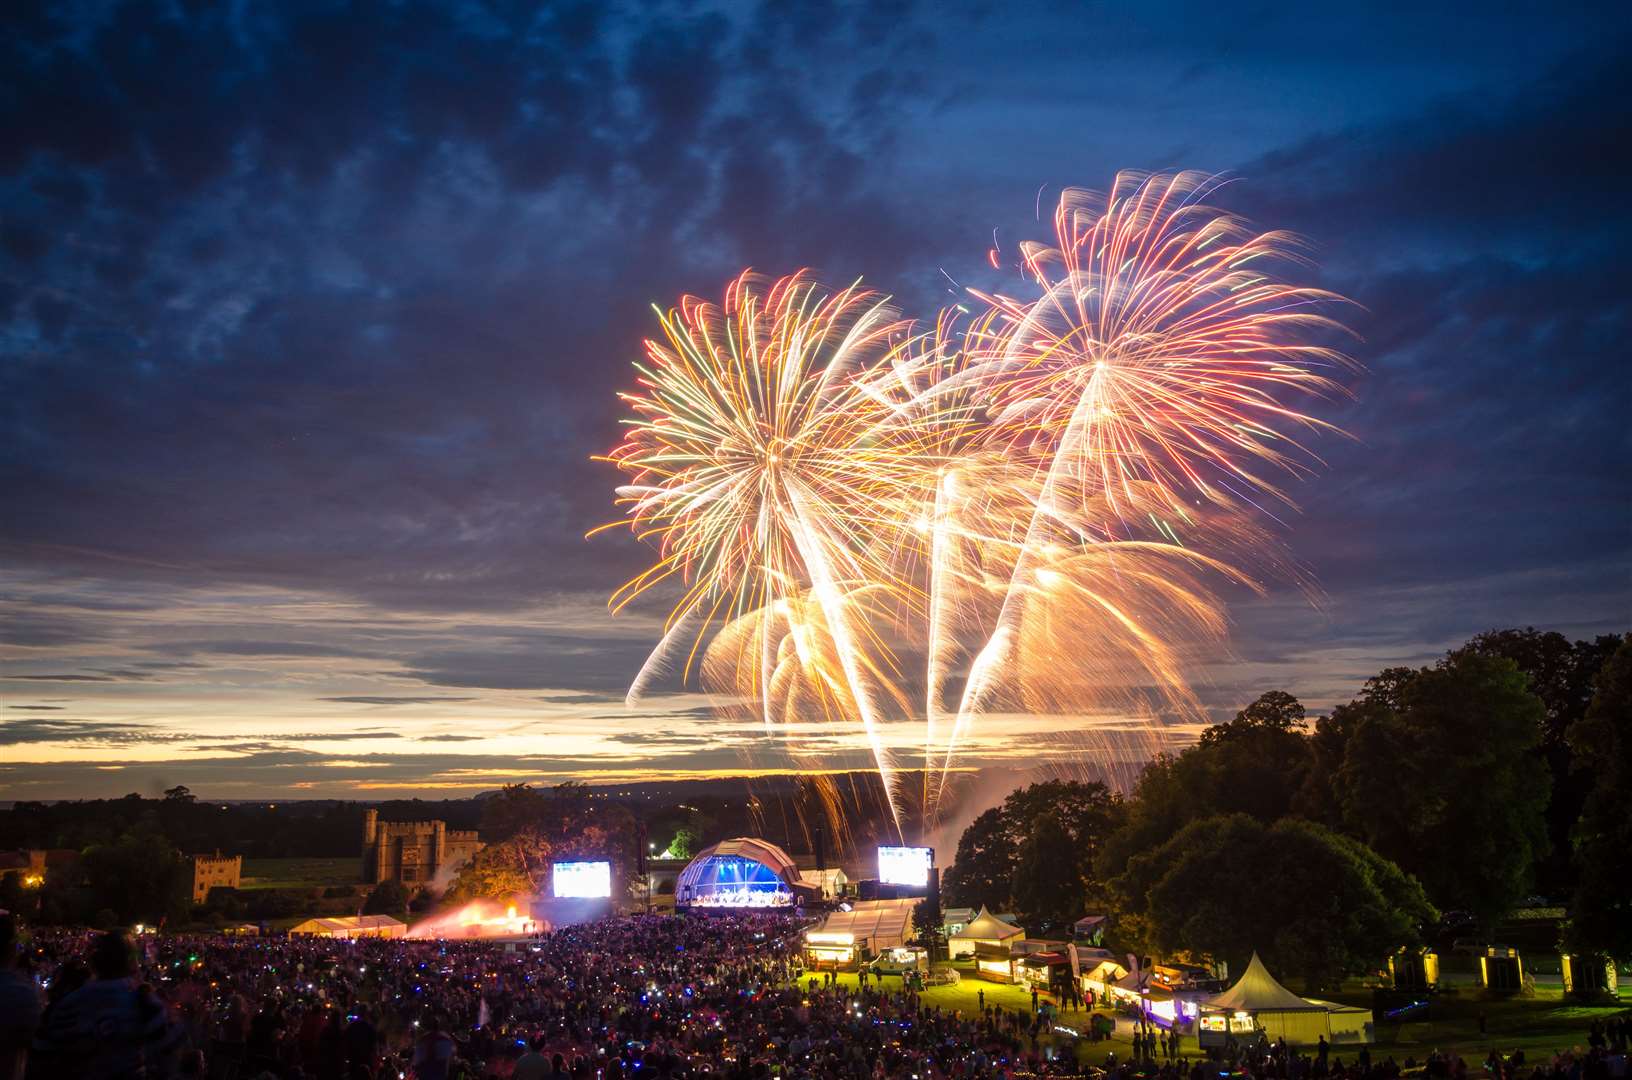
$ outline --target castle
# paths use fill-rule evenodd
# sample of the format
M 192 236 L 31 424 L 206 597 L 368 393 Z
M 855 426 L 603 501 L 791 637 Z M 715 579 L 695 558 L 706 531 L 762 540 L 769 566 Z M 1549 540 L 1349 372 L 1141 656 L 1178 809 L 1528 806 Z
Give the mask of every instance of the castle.
M 367 885 L 394 879 L 410 885 L 430 883 L 445 871 L 450 873 L 471 859 L 483 846 L 474 830 L 449 830 L 444 821 L 408 822 L 380 822 L 377 810 L 369 809 L 364 812 L 362 859 L 362 878 Z
M 222 887 L 234 889 L 239 888 L 242 863 L 242 855 L 222 856 L 218 850 L 214 855 L 200 855 L 192 857 L 193 875 L 192 893 L 194 903 L 206 903 L 211 888 Z

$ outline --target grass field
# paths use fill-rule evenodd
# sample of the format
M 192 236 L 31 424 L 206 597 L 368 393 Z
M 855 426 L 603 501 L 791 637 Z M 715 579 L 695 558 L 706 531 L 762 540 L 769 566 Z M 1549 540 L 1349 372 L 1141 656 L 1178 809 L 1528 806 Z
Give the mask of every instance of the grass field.
M 1399 1024 L 1382 1023 L 1377 1026 L 1373 1057 L 1392 1055 L 1399 1061 L 1410 1055 L 1419 1059 L 1435 1049 L 1457 1053 L 1471 1062 L 1483 1059 L 1493 1047 L 1506 1055 L 1523 1048 L 1528 1061 L 1576 1046 L 1584 1048 L 1592 1022 L 1632 1008 L 1632 1001 L 1624 996 L 1618 1004 L 1590 1005 L 1565 1000 L 1559 989 L 1542 989 L 1531 999 L 1481 1000 L 1472 995 L 1440 996 L 1430 1003 L 1426 1017 Z M 1479 1032 L 1481 1014 L 1485 1020 L 1485 1033 Z M 1355 1005 L 1370 1001 L 1354 1000 Z
M 929 1007 L 938 1007 L 944 1012 L 961 1012 L 964 1017 L 971 1018 L 979 1012 L 983 992 L 985 1006 L 1029 1012 L 1031 1007 L 1030 994 L 1016 986 L 984 981 L 960 969 L 961 981 L 955 985 L 928 987 L 919 995 L 922 1004 Z M 1132 1050 L 1130 1021 L 1124 1017 L 1113 1017 L 1118 1025 L 1111 1038 L 1094 1043 L 1084 1041 L 1081 1045 L 1081 1060 L 1086 1064 L 1103 1065 L 1107 1054 L 1114 1053 L 1118 1062 L 1130 1059 Z M 1059 1010 L 1055 1023 L 1079 1032 L 1087 1031 L 1088 1013 L 1084 1010 Z M 1069 1035 L 1042 1035 L 1040 1046 L 1063 1050 L 1074 1041 Z M 838 977 L 839 984 L 854 989 L 858 986 L 856 974 L 842 973 Z M 900 981 L 892 976 L 886 976 L 881 985 L 887 992 L 899 989 Z M 1113 1015 L 1100 1009 L 1102 1015 Z M 870 985 L 880 985 L 871 980 Z
M 356 884 L 360 882 L 360 864 L 356 857 L 327 858 L 244 859 L 240 889 L 309 888 Z
M 1624 992 L 1619 1004 L 1588 1005 L 1565 1001 L 1557 988 L 1540 990 L 1534 999 L 1483 1000 L 1468 995 L 1438 997 L 1431 1004 L 1425 1017 L 1408 1023 L 1379 1025 L 1371 1052 L 1374 1060 L 1415 1058 L 1419 1063 L 1432 1051 L 1455 1052 L 1475 1067 L 1494 1048 L 1505 1055 L 1522 1048 L 1530 1061 L 1541 1060 L 1560 1050 L 1585 1046 L 1591 1023 L 1632 1008 L 1632 997 Z M 1017 987 L 987 982 L 961 970 L 962 980 L 957 985 L 926 988 L 921 995 L 922 1003 L 971 1017 L 978 1012 L 982 989 L 986 1005 L 1011 1010 L 1030 1010 L 1030 995 Z M 1113 1014 L 1117 1026 L 1112 1038 L 1096 1043 L 1083 1043 L 1080 1049 L 1085 1064 L 1102 1065 L 1107 1053 L 1114 1052 L 1118 1061 L 1127 1061 L 1131 1053 L 1131 1020 Z M 1056 1022 L 1079 1032 L 1088 1030 L 1085 1011 L 1060 1011 Z M 1346 1002 L 1370 1007 L 1369 994 L 1340 995 Z M 1201 1053 L 1193 1037 L 1185 1040 L 1181 1052 L 1188 1058 Z M 840 974 L 839 983 L 855 989 L 857 981 L 855 974 Z M 1355 1047 L 1335 1047 L 1333 1056 L 1352 1058 Z M 1044 1045 L 1066 1046 L 1068 1038 L 1044 1038 Z M 885 990 L 897 989 L 899 980 L 887 976 L 882 985 Z M 1481 1013 L 1485 1019 L 1485 1034 L 1478 1029 Z

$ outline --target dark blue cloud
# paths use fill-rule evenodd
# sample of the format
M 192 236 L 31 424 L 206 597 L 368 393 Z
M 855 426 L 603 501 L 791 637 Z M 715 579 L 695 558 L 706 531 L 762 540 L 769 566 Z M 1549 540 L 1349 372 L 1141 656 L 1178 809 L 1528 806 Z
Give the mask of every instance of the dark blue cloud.
M 1158 5 L 652 5 L 550 3 L 177 5 L 106 2 L 14 5 L 0 65 L 0 498 L 0 558 L 35 584 L 0 597 L 13 646 L 84 653 L 26 678 L 119 683 L 211 657 L 382 657 L 429 684 L 616 695 L 649 641 L 574 625 L 457 647 L 410 640 L 262 640 L 248 599 L 230 636 L 181 638 L 159 660 L 99 659 L 184 587 L 279 588 L 361 598 L 391 611 L 492 613 L 611 589 L 640 563 L 631 540 L 582 538 L 610 515 L 611 474 L 588 460 L 618 438 L 615 395 L 652 324 L 648 303 L 713 292 L 743 264 L 781 273 L 809 263 L 835 281 L 865 273 L 922 315 L 949 298 L 940 270 L 976 280 L 995 225 L 1002 245 L 1043 233 L 1032 212 L 1066 184 L 1105 186 L 1116 168 L 1196 167 L 1236 173 L 1221 203 L 1312 239 L 1326 284 L 1358 300 L 1360 398 L 1329 413 L 1356 441 L 1323 444 L 1329 473 L 1300 489 L 1291 542 L 1331 597 L 1317 633 L 1280 607 L 1240 609 L 1243 657 L 1346 672 L 1380 655 L 1428 653 L 1493 624 L 1549 621 L 1580 632 L 1632 622 L 1627 270 L 1632 224 L 1624 194 L 1632 144 L 1627 25 L 1593 5 L 1480 7 L 1452 2 L 1325 11 Z

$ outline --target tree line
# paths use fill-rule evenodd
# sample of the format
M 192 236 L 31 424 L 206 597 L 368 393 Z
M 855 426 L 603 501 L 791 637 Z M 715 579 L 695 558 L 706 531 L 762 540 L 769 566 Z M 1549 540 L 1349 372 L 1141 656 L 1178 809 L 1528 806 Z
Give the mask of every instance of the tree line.
M 1619 635 L 1578 642 L 1532 629 L 1484 633 L 1427 668 L 1388 668 L 1366 682 L 1357 698 L 1310 722 L 1299 700 L 1281 690 L 1266 692 L 1229 721 L 1206 728 L 1195 745 L 1151 761 L 1126 797 L 1095 783 L 1048 781 L 1019 790 L 969 824 L 942 884 L 947 902 L 1017 912 L 1032 933 L 1060 932 L 1088 909 L 1112 914 L 1118 944 L 1145 953 L 1243 963 L 1255 949 L 1275 968 L 1316 986 L 1380 967 L 1396 948 L 1421 942 L 1447 917 L 1490 934 L 1503 917 L 1538 896 L 1566 906 L 1565 948 L 1632 961 L 1632 901 L 1628 900 L 1632 823 L 1632 645 Z

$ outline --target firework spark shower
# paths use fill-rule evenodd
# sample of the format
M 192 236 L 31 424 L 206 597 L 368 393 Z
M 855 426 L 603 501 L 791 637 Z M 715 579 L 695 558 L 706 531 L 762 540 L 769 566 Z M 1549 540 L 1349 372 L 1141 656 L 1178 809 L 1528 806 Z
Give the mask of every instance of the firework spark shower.
M 1296 572 L 1278 552 L 1279 512 L 1293 505 L 1287 486 L 1320 466 L 1310 441 L 1333 429 L 1305 411 L 1309 402 L 1341 395 L 1355 364 L 1338 347 L 1344 328 L 1327 313 L 1343 299 L 1296 280 L 1309 270 L 1297 237 L 1257 228 L 1210 205 L 1222 182 L 1190 172 L 1118 175 L 1105 194 L 1067 188 L 1054 210 L 1054 242 L 1022 245 L 1018 295 L 979 291 L 921 328 L 860 283 L 834 291 L 803 272 L 773 281 L 745 273 L 730 284 L 720 305 L 689 297 L 660 317 L 662 339 L 649 341 L 623 442 L 606 457 L 630 476 L 617 493 L 629 526 L 656 549 L 657 561 L 613 596 L 614 611 L 647 594 L 674 597 L 664 634 L 629 690 L 632 702 L 660 675 L 696 676 L 729 709 L 751 709 L 771 736 L 819 725 L 863 730 L 900 830 L 913 800 L 927 829 L 939 818 L 960 745 L 983 717 L 999 711 L 1124 716 L 1115 748 L 1085 724 L 1085 752 L 1135 763 L 1165 717 L 1195 712 L 1184 669 L 1196 646 L 1221 643 L 1226 625 L 1221 590 Z M 922 792 L 908 801 L 887 724 L 922 723 Z

